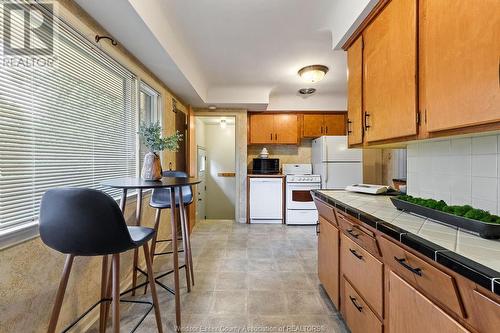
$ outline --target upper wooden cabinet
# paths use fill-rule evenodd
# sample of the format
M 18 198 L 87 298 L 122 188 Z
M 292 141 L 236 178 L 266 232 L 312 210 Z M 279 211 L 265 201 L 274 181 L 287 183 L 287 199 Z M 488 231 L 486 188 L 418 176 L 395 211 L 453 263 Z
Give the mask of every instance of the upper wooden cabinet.
M 467 0 L 420 0 L 420 33 L 419 38 L 421 86 L 421 111 L 426 114 L 428 132 L 460 128 L 500 121 L 500 89 L 499 85 L 500 47 L 500 2 L 496 0 L 471 1 Z
M 249 144 L 298 144 L 299 140 L 298 121 L 298 114 L 251 114 L 249 117 Z
M 363 140 L 362 108 L 362 67 L 363 41 L 361 35 L 352 45 L 348 50 L 347 54 L 348 68 L 348 111 L 347 132 L 349 145 L 361 144 Z
M 365 134 L 367 142 L 379 141 L 415 135 L 417 131 L 416 107 L 417 103 L 416 95 L 417 41 L 417 0 L 393 0 L 384 8 L 376 18 L 365 30 L 363 34 L 363 67 L 364 116 Z
M 262 144 L 273 143 L 274 127 L 274 115 L 260 114 L 252 114 L 249 118 L 249 128 L 250 126 L 249 139 L 250 143 L 257 144 Z
M 274 135 L 275 143 L 282 144 L 298 144 L 299 140 L 298 125 L 298 115 L 294 114 L 282 114 L 278 115 L 274 115 Z
M 325 135 L 346 135 L 346 124 L 345 113 L 339 113 L 335 114 L 334 113 L 330 114 L 303 114 L 303 137 L 308 138 L 314 138 L 319 137 Z

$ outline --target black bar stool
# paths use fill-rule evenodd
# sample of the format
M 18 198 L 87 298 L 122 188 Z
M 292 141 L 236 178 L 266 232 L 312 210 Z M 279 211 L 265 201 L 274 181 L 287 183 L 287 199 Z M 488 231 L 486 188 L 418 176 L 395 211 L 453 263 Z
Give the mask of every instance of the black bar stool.
M 152 302 L 136 301 L 121 301 L 150 305 L 147 312 L 133 330 L 134 332 L 150 311 L 154 308 L 158 332 L 163 332 L 157 294 L 154 280 L 151 259 L 147 242 L 154 237 L 155 233 L 154 229 L 143 227 L 127 227 L 123 215 L 118 205 L 111 197 L 100 191 L 88 189 L 62 188 L 47 191 L 42 198 L 40 210 L 40 235 L 43 242 L 49 247 L 67 255 L 63 272 L 57 293 L 48 329 L 49 333 L 55 332 L 67 284 L 75 256 L 103 256 L 103 272 L 107 272 L 107 256 L 112 254 L 112 271 L 109 276 L 112 280 L 112 294 L 107 296 L 105 292 L 110 286 L 106 286 L 107 278 L 105 273 L 102 277 L 101 299 L 76 320 L 63 330 L 65 333 L 99 304 L 101 305 L 101 316 L 104 314 L 103 305 L 112 301 L 112 312 L 113 332 L 120 333 L 120 313 L 119 309 L 120 295 L 120 253 L 143 246 L 152 296 Z
M 191 186 L 183 186 L 181 191 L 182 195 L 183 209 L 179 209 L 181 229 L 183 244 L 183 249 L 177 252 L 184 252 L 185 263 L 184 265 L 186 276 L 187 290 L 190 291 L 191 287 L 191 281 L 194 286 L 194 278 L 192 257 L 190 239 L 188 227 L 187 216 L 185 208 L 193 202 L 193 194 Z M 166 242 L 173 241 L 170 239 L 157 240 L 160 218 L 162 209 L 171 209 L 171 200 L 170 189 L 158 189 L 154 189 L 150 201 L 150 206 L 157 209 L 155 219 L 155 223 L 154 228 L 156 232 L 152 239 L 151 252 L 151 261 L 153 262 L 155 256 L 169 254 L 178 249 L 172 249 L 172 251 L 157 253 L 155 251 L 157 243 L 162 242 Z M 161 174 L 165 177 L 172 177 L 187 178 L 188 176 L 185 172 L 179 171 L 165 171 Z M 180 199 L 180 194 L 176 191 L 175 195 L 176 207 L 179 207 Z M 156 278 L 158 279 L 166 275 L 165 273 Z

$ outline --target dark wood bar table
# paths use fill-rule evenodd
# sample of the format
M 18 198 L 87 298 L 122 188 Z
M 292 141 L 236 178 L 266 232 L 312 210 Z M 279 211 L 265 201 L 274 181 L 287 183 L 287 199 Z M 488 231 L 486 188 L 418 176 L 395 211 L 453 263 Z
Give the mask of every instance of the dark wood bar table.
M 179 265 L 177 247 L 178 249 L 177 237 L 177 227 L 178 215 L 182 219 L 186 219 L 186 215 L 182 192 L 182 187 L 195 185 L 200 183 L 201 181 L 195 178 L 177 177 L 164 177 L 157 181 L 146 181 L 139 177 L 125 177 L 104 181 L 100 185 L 123 190 L 122 191 L 120 203 L 121 212 L 125 211 L 127 196 L 129 190 L 137 190 L 135 225 L 141 225 L 142 202 L 143 198 L 143 191 L 151 189 L 166 188 L 170 189 L 170 198 L 172 203 L 175 203 L 176 192 L 179 198 L 179 212 L 175 207 L 177 206 L 172 204 L 171 213 L 171 232 L 173 261 L 174 267 L 173 271 L 174 277 L 175 300 L 176 316 L 176 324 L 179 329 L 181 325 L 180 297 L 179 286 Z M 134 250 L 132 292 L 134 296 L 137 282 L 138 258 L 138 251 Z M 188 267 L 189 256 L 185 248 L 185 261 L 186 271 Z M 107 263 L 103 263 L 103 277 L 105 273 Z M 105 308 L 100 311 L 107 311 Z M 190 231 L 186 229 L 186 234 Z M 105 293 L 104 289 L 101 293 Z

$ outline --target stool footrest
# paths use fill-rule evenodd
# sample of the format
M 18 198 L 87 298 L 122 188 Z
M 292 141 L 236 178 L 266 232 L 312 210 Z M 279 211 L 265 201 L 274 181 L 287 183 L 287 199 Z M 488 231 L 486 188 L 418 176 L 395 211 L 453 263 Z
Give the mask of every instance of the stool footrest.
M 65 333 L 69 331 L 79 322 L 84 318 L 95 308 L 102 303 L 106 302 L 111 303 L 113 298 L 103 298 L 90 307 L 81 315 L 77 319 L 71 323 L 61 332 Z M 154 307 L 153 303 L 148 301 L 125 300 L 120 299 L 120 302 L 127 303 L 131 303 L 149 305 L 147 312 L 142 316 L 140 320 L 136 325 L 130 332 L 131 333 L 135 332 L 137 329 Z
M 156 240 L 157 244 L 159 242 L 172 242 L 172 239 L 164 239 L 160 240 Z M 178 241 L 184 240 L 181 238 L 177 238 Z
M 174 270 L 173 269 L 163 273 L 155 278 L 155 283 L 157 284 L 164 289 L 169 292 L 173 295 L 175 295 L 175 290 L 167 286 L 158 280 L 174 272 Z M 146 282 L 142 283 L 143 284 L 138 285 L 134 288 L 129 289 L 121 294 L 121 295 L 129 293 L 144 286 L 148 284 L 147 280 Z M 147 278 L 148 276 L 147 272 L 144 271 L 138 267 L 136 267 L 137 270 Z M 179 266 L 179 269 L 183 268 L 187 268 L 185 264 Z

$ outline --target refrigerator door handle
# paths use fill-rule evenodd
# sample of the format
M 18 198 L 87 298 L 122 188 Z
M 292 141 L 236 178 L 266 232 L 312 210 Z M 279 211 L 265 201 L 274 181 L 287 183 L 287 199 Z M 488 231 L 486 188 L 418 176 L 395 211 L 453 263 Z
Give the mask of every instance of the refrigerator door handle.
M 324 154 L 325 158 L 325 162 L 329 161 L 328 156 L 328 145 L 326 143 L 326 139 L 323 146 L 324 146 L 325 153 Z M 328 165 L 325 165 L 325 188 L 328 181 Z

